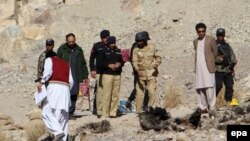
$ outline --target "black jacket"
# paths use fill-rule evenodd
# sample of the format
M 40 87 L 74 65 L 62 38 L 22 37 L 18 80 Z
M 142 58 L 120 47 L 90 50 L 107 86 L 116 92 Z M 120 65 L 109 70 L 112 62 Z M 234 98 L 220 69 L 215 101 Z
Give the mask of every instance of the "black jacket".
M 102 54 L 103 50 L 104 50 L 108 47 L 102 42 L 98 42 L 94 44 L 92 49 L 91 52 L 89 62 L 89 66 L 91 71 L 96 71 L 97 74 L 100 74 L 101 72 L 101 68 L 100 68 L 102 61 Z
M 237 62 L 234 52 L 232 49 L 232 47 L 227 43 L 223 40 L 224 41 L 217 41 L 219 40 L 216 41 L 218 52 L 219 57 L 221 55 L 225 56 L 223 57 L 223 61 L 221 62 L 217 62 L 216 60 L 216 65 L 221 65 L 225 67 L 230 67 L 228 68 L 233 69 Z
M 101 71 L 102 74 L 117 75 L 121 75 L 122 69 L 123 66 L 125 62 L 123 61 L 121 53 L 121 50 L 117 48 L 113 49 L 107 48 L 103 51 L 102 56 L 102 63 L 100 65 L 101 70 L 102 72 Z M 115 70 L 110 69 L 108 66 L 111 64 L 115 64 L 116 63 L 121 63 L 121 66 Z

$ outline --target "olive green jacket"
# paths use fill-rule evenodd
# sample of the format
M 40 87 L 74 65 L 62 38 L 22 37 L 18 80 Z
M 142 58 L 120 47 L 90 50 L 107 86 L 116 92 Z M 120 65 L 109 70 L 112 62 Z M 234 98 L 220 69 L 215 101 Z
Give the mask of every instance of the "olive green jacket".
M 76 49 L 78 56 L 78 79 L 80 83 L 85 79 L 89 78 L 88 77 L 88 71 L 86 62 L 83 52 L 82 48 L 76 44 Z M 59 48 L 57 52 L 57 56 L 63 59 L 67 62 L 70 63 L 70 57 L 71 51 L 67 44 L 65 43 L 66 44 L 62 44 Z

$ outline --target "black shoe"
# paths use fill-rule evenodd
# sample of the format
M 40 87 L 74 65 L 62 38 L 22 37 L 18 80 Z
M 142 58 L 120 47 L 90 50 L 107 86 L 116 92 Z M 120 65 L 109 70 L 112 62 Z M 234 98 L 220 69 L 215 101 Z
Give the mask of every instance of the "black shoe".
M 110 116 L 110 118 L 116 118 L 116 116 Z
M 126 101 L 125 107 L 129 110 L 132 111 L 132 105 L 130 101 Z
M 97 118 L 101 118 L 101 115 L 97 115 Z
M 61 134 L 56 135 L 54 139 L 52 140 L 55 141 L 59 141 L 66 135 L 63 133 L 59 133 Z

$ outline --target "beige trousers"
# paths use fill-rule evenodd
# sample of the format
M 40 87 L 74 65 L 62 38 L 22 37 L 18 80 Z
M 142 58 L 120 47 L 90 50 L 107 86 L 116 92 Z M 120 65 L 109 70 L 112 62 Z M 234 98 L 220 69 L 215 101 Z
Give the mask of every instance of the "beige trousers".
M 96 82 L 97 86 L 96 97 L 96 101 L 97 115 L 102 115 L 102 94 L 103 96 L 102 91 L 102 87 L 100 85 L 101 80 L 100 79 L 100 74 L 96 74 Z
M 198 107 L 202 110 L 207 110 L 205 109 L 211 110 L 215 110 L 216 98 L 216 92 L 215 87 L 211 87 L 209 88 L 197 89 L 198 94 L 197 95 L 197 101 Z
M 121 76 L 119 75 L 111 75 L 103 74 L 102 77 L 102 84 L 103 88 L 102 95 L 102 116 L 107 117 L 112 116 L 116 116 L 117 108 L 118 110 L 119 98 L 120 84 L 121 80 Z
M 142 79 L 137 80 L 136 85 L 136 112 L 138 113 L 142 112 L 143 108 L 143 102 L 145 94 L 145 89 L 149 90 L 148 91 L 149 98 L 149 102 L 148 106 L 150 106 L 155 107 L 157 102 L 156 93 L 156 84 L 157 86 L 156 78 L 152 78 L 154 79 L 146 80 L 140 80 Z

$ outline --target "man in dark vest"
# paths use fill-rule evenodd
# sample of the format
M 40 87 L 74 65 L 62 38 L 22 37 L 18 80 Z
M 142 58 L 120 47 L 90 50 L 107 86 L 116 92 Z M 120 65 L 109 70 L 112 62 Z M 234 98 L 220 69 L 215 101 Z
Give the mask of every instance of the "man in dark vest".
M 68 129 L 69 110 L 70 102 L 70 89 L 72 88 L 73 84 L 73 80 L 70 69 L 69 64 L 63 60 L 55 56 L 56 57 L 47 58 L 45 61 L 44 70 L 40 85 L 38 85 L 38 91 L 40 92 L 45 82 L 48 82 L 47 91 L 47 96 L 43 102 L 42 103 L 42 119 L 44 122 L 49 131 L 54 134 L 55 137 L 53 141 L 62 141 L 60 140 L 66 141 Z

